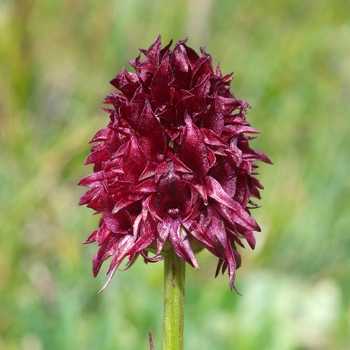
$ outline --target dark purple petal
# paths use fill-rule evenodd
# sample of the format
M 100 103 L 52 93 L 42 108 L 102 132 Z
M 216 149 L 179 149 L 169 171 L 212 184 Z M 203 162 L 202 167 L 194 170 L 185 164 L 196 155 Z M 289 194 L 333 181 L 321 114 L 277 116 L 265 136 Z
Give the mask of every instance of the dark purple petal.
M 209 75 L 213 74 L 213 70 L 211 64 L 211 59 L 209 55 L 208 56 L 202 57 L 198 59 L 194 67 L 193 68 L 193 74 L 191 82 L 191 88 L 193 88 L 198 85 L 202 83 L 203 83 L 204 80 L 207 80 Z
M 244 110 L 248 108 L 249 108 L 249 106 L 245 101 L 241 100 L 236 100 L 235 98 L 229 97 L 216 96 L 215 99 L 215 112 L 218 113 L 225 114 L 229 114 L 233 111 L 237 109 L 241 109 Z
M 134 194 L 121 198 L 114 207 L 112 211 L 112 214 L 116 214 L 117 213 L 122 209 L 128 206 L 137 202 L 143 198 L 145 196 L 138 194 Z
M 120 212 L 117 214 L 105 213 L 103 218 L 104 220 L 104 225 L 112 232 L 118 234 L 128 234 L 132 233 L 132 229 L 130 221 L 130 217 L 128 216 L 127 212 Z
M 115 78 L 110 81 L 110 83 L 123 93 L 123 94 L 129 98 L 131 98 L 134 94 L 136 90 L 139 86 L 139 80 L 136 74 L 128 72 L 124 67 L 122 71 L 122 72 L 115 77 Z
M 90 235 L 83 243 L 83 244 L 87 244 L 92 243 L 96 241 L 96 237 L 98 232 L 98 230 L 94 230 L 96 231 L 93 231 Z
M 150 179 L 146 180 L 133 187 L 133 191 L 137 193 L 141 192 L 142 193 L 153 193 L 157 192 L 157 186 L 154 180 L 155 179 Z
M 163 160 L 166 147 L 166 142 L 164 132 L 159 122 L 156 118 L 153 113 L 150 105 L 148 101 L 146 101 L 143 111 L 140 117 L 137 121 L 138 125 L 137 124 L 138 139 L 141 149 L 143 153 L 148 160 L 157 161 Z
M 111 255 L 109 251 L 108 253 L 108 257 L 114 254 L 114 257 L 107 272 L 109 276 L 106 283 L 105 284 L 101 289 L 99 292 L 100 293 L 107 287 L 115 273 L 118 268 L 122 262 L 127 256 L 129 252 L 133 246 L 135 242 L 133 236 L 126 235 L 119 243 L 118 246 L 112 254 Z M 101 259 L 102 263 L 107 257 L 102 257 Z M 99 260 L 98 265 L 100 265 L 100 261 Z M 96 273 L 97 274 L 98 270 Z
M 101 191 L 100 188 L 96 187 L 98 188 L 93 188 L 87 191 L 80 199 L 78 204 L 80 205 L 84 205 L 90 203 L 92 199 L 99 195 L 100 191 Z
M 181 180 L 180 176 L 175 173 L 173 163 L 169 163 L 167 173 L 163 176 L 159 182 L 156 200 L 155 201 L 155 209 L 157 213 L 160 217 L 171 216 L 171 217 L 186 216 L 190 210 L 191 206 L 190 201 L 190 191 L 186 188 Z
M 109 160 L 110 156 L 109 155 L 108 149 L 104 148 L 103 148 L 95 151 L 88 156 L 84 164 L 86 165 L 88 164 L 100 162 Z
M 201 128 L 200 131 L 203 136 L 203 138 L 204 142 L 208 145 L 215 146 L 223 147 L 227 147 L 227 143 L 218 135 L 213 131 L 209 129 L 203 128 Z
M 234 258 L 229 249 L 229 244 L 223 222 L 214 216 L 213 215 L 209 231 L 210 230 L 212 234 L 215 238 L 215 244 L 216 250 L 220 255 L 220 257 L 227 259 L 228 265 L 232 268 L 230 269 L 234 274 L 235 268 L 235 263 Z
M 202 123 L 203 127 L 214 132 L 218 135 L 221 136 L 224 126 L 224 118 L 223 114 L 213 112 L 213 107 L 209 106 L 211 107 L 207 109 L 203 115 L 202 119 Z
M 155 175 L 155 171 L 157 167 L 156 166 L 154 163 L 148 162 L 146 166 L 143 171 L 138 180 L 141 181 L 146 179 Z
M 105 179 L 103 172 L 98 172 L 89 175 L 83 178 L 83 179 L 77 184 L 81 186 L 85 186 L 92 187 L 99 186 L 101 182 Z
M 170 63 L 174 78 L 174 79 L 171 85 L 178 88 L 188 88 L 190 83 L 191 75 L 191 71 L 190 62 L 185 46 L 180 42 L 175 45 L 174 49 L 171 53 L 170 58 Z
M 258 227 L 254 219 L 243 209 L 241 205 L 231 198 L 224 190 L 217 180 L 209 176 L 204 179 L 207 191 L 207 195 L 215 200 L 220 204 L 218 208 L 222 208 L 226 207 L 225 214 L 230 215 L 231 212 L 235 218 L 235 222 L 239 223 L 243 226 L 257 231 Z
M 187 173 L 191 173 L 192 172 L 190 168 L 189 168 L 174 155 L 173 153 L 169 152 L 167 153 L 167 157 L 168 157 L 173 161 L 174 165 L 174 170 L 177 172 Z
M 123 171 L 124 179 L 133 183 L 137 183 L 138 179 L 143 172 L 147 164 L 146 159 L 137 141 L 136 137 L 132 137 L 130 141 L 124 144 L 126 146 L 122 153 L 117 156 L 122 156 L 123 162 Z
M 143 251 L 145 249 L 155 240 L 156 236 L 156 227 L 154 223 L 150 221 L 145 221 L 142 228 L 141 229 L 140 237 L 138 239 L 135 243 L 130 251 L 131 253 Z
M 198 128 L 194 125 L 189 117 L 185 118 L 186 125 L 184 129 L 180 146 L 178 150 L 179 158 L 188 168 L 190 168 L 198 179 L 202 179 L 207 173 L 209 169 L 209 163 L 207 157 L 207 151 L 205 146 L 203 142 L 203 137 Z
M 150 87 L 151 93 L 154 99 L 158 106 L 162 106 L 167 104 L 171 102 L 172 95 L 175 89 L 169 85 L 173 78 L 172 73 L 169 66 L 169 56 L 165 56 L 163 59 L 161 64 L 158 69 L 155 73 Z
M 141 52 L 145 54 L 146 58 L 146 61 L 150 64 L 154 65 L 158 65 L 159 64 L 160 56 L 161 38 L 162 37 L 158 36 L 154 43 L 150 46 L 148 50 L 140 49 Z
M 157 246 L 156 255 L 160 254 L 163 248 L 165 241 L 168 239 L 172 225 L 173 220 L 171 217 L 167 216 L 162 221 L 158 223 L 157 230 L 157 238 L 156 240 Z
M 192 249 L 189 242 L 189 238 L 187 233 L 185 229 L 184 229 L 179 221 L 175 219 L 176 220 L 172 220 L 169 237 L 169 239 L 177 255 L 182 259 L 187 262 L 192 266 L 198 270 L 199 266 Z
M 101 246 L 110 241 L 113 236 L 114 236 L 112 230 L 108 228 L 109 227 L 105 224 L 103 224 L 98 231 L 96 236 L 96 240 L 98 245 Z
M 232 198 L 234 197 L 236 192 L 237 172 L 237 168 L 231 160 L 230 162 L 230 157 L 221 157 L 215 165 L 211 171 L 211 177 L 215 178 L 219 182 L 226 193 Z
M 111 133 L 113 133 L 112 129 L 106 128 L 98 131 L 90 141 L 89 143 L 97 142 L 100 141 L 104 141 L 108 139 Z

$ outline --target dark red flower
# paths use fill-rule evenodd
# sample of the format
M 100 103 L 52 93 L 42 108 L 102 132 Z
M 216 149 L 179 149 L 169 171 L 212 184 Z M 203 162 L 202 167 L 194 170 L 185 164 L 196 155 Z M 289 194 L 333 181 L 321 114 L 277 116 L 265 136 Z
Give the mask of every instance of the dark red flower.
M 94 173 L 81 180 L 79 184 L 92 188 L 80 198 L 79 205 L 86 205 L 102 215 L 99 228 L 91 234 L 86 243 L 96 242 L 100 247 L 93 260 L 93 272 L 96 277 L 105 259 L 112 258 L 108 272 L 109 276 L 106 286 L 124 259 L 128 259 L 126 266 L 130 266 L 140 254 L 147 263 L 162 260 L 161 252 L 171 245 L 179 257 L 198 269 L 195 253 L 199 248 L 206 248 L 219 259 L 217 272 L 228 270 L 231 289 L 234 283 L 236 269 L 241 265 L 241 258 L 236 248 L 237 244 L 243 246 L 242 239 L 246 240 L 252 249 L 255 245 L 254 231 L 260 231 L 259 226 L 250 214 L 249 209 L 257 206 L 250 198 L 260 198 L 259 189 L 264 188 L 254 176 L 257 175 L 255 161 L 272 162 L 261 152 L 252 150 L 248 143 L 253 137 L 244 134 L 257 134 L 244 117 L 249 106 L 245 101 L 236 99 L 230 91 L 232 74 L 223 76 L 218 65 L 214 73 L 210 55 L 201 47 L 201 56 L 185 44 L 187 40 L 179 41 L 171 51 L 171 43 L 162 49 L 159 36 L 148 50 L 140 49 L 146 58 L 142 61 L 140 55 L 130 63 L 137 73 L 128 72 L 125 68 L 110 83 L 121 92 L 112 92 L 104 101 L 112 107 L 106 110 L 110 115 L 110 121 L 107 127 L 97 132 L 90 142 L 96 143 L 84 164 L 94 163 Z M 149 252 L 153 249 L 156 255 L 150 258 Z

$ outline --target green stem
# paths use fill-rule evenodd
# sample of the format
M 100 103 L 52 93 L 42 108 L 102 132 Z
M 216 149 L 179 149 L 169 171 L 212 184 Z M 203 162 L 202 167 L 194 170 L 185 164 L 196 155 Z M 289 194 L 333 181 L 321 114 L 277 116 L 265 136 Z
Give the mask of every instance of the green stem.
M 183 350 L 184 318 L 185 276 L 185 262 L 175 254 L 175 252 L 172 247 L 170 252 L 165 254 L 164 263 L 164 320 L 163 329 L 164 335 L 163 350 Z

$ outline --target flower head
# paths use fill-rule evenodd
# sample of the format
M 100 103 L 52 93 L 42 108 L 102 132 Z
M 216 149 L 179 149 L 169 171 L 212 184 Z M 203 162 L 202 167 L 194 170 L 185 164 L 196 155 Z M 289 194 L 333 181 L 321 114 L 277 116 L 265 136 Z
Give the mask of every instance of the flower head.
M 264 154 L 249 147 L 249 140 L 254 138 L 244 134 L 258 134 L 245 119 L 248 103 L 238 99 L 230 92 L 231 74 L 223 76 L 218 64 L 214 72 L 210 56 L 201 46 L 201 56 L 185 44 L 187 39 L 179 41 L 171 51 L 171 42 L 162 49 L 159 36 L 148 50 L 140 49 L 141 53 L 135 60 L 129 62 L 137 73 L 131 73 L 124 68 L 110 83 L 120 92 L 112 92 L 104 101 L 112 107 L 104 110 L 110 114 L 110 121 L 107 127 L 97 132 L 90 142 L 96 143 L 84 164 L 94 163 L 94 173 L 81 180 L 79 184 L 92 188 L 81 197 L 79 204 L 86 205 L 102 215 L 98 229 L 93 232 L 85 243 L 97 242 L 100 248 L 93 259 L 93 274 L 97 275 L 103 262 L 112 256 L 106 286 L 124 259 L 128 259 L 126 265 L 130 266 L 140 254 L 146 262 L 155 262 L 163 259 L 162 252 L 172 246 L 179 257 L 194 267 L 199 268 L 194 252 L 204 247 L 219 259 L 217 272 L 228 270 L 231 289 L 234 285 L 235 272 L 242 262 L 236 245 L 243 246 L 242 239 L 246 240 L 252 249 L 255 245 L 254 231 L 260 231 L 259 226 L 250 214 L 249 209 L 257 206 L 250 197 L 260 198 L 259 189 L 264 188 L 254 176 L 257 175 L 255 161 L 271 162 Z M 155 251 L 155 256 L 149 257 L 149 251 Z

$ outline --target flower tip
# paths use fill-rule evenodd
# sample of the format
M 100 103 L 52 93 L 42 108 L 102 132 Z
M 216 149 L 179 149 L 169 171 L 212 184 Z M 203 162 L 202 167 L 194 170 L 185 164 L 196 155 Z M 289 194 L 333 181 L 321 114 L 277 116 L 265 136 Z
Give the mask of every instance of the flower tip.
M 116 270 L 116 268 L 111 271 L 106 283 L 104 285 L 99 291 L 98 294 L 102 293 L 106 288 L 109 284 L 112 278 L 113 277 Z
M 264 153 L 260 151 L 257 151 L 256 149 L 255 153 L 260 157 L 259 160 L 265 163 L 273 165 L 273 163 L 268 156 Z
M 192 261 L 192 265 L 197 271 L 201 268 L 200 267 L 196 259 L 194 259 L 193 263 Z
M 178 40 L 178 41 L 176 45 L 176 46 L 181 45 L 187 44 L 185 43 L 188 41 L 188 37 L 184 38 L 186 39 Z
M 233 288 L 237 294 L 241 296 L 243 296 L 238 290 L 235 286 L 233 282 L 232 285 L 230 282 L 230 288 L 232 292 Z

